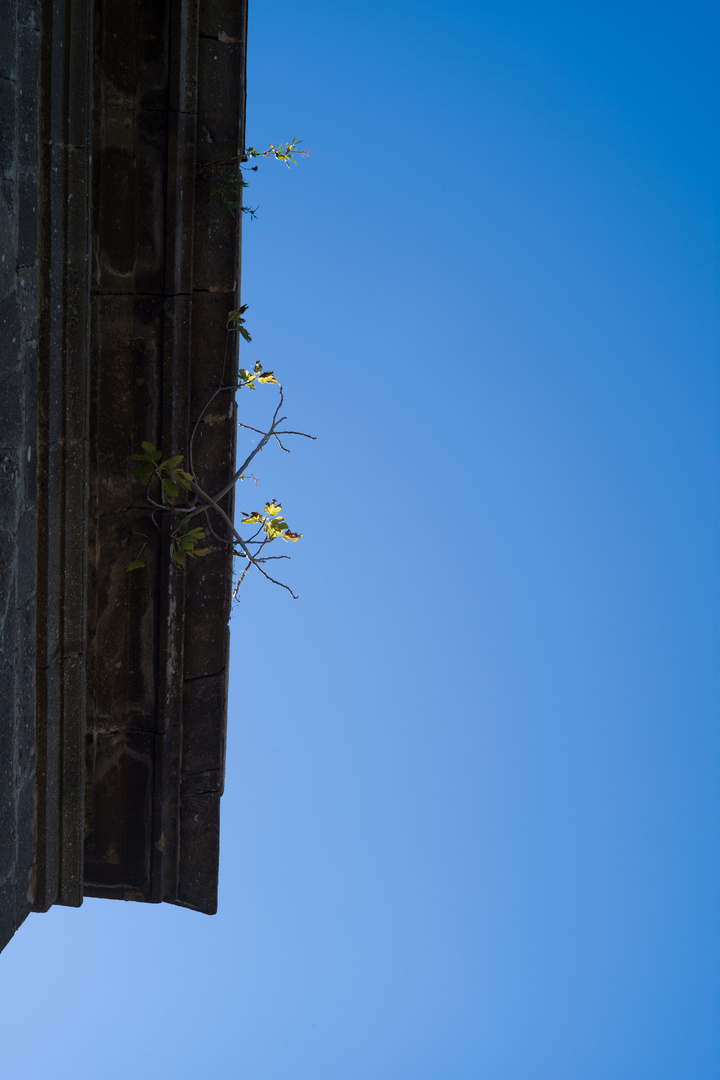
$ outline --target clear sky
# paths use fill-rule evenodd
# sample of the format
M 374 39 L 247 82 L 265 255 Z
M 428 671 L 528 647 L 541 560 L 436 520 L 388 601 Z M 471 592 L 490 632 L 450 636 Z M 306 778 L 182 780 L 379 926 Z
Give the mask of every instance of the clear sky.
M 243 288 L 253 342 L 243 355 L 273 368 L 284 383 L 289 419 L 319 441 L 295 445 L 291 458 L 266 450 L 256 468 L 262 486 L 238 503 L 278 497 L 293 528 L 304 533 L 285 572 L 301 600 L 250 579 L 234 617 L 227 779 L 223 805 L 219 915 L 97 900 L 31 917 L 0 958 L 0 1059 L 5 1077 L 283 1080 L 715 1080 L 720 1074 L 720 847 L 719 632 L 718 7 L 710 2 L 521 3 L 510 0 L 252 0 L 250 17 L 248 141 L 257 145 L 298 135 L 313 152 L 293 170 L 263 161 L 247 195 L 260 212 L 245 230 Z M 264 387 L 253 407 L 273 399 Z

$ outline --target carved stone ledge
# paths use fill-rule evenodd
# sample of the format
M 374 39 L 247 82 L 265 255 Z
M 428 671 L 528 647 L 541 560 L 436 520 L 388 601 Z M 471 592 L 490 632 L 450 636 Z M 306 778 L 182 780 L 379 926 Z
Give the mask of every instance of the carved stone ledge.
M 221 545 L 180 575 L 170 566 L 167 521 L 159 537 L 127 464 L 144 439 L 171 453 L 187 454 L 191 425 L 214 389 L 236 369 L 236 354 L 226 355 L 225 314 L 239 305 L 239 218 L 207 201 L 201 165 L 237 156 L 244 144 L 246 3 L 235 0 L 43 0 L 23 24 L 12 25 L 13 49 L 0 50 L 0 81 L 15 112 L 14 141 L 0 147 L 8 163 L 0 215 L 10 223 L 15 264 L 21 252 L 29 259 L 22 287 L 0 267 L 0 320 L 23 329 L 15 352 L 2 344 L 0 382 L 12 400 L 0 425 L 0 503 L 15 559 L 0 577 L 0 597 L 11 614 L 0 642 L 0 686 L 9 710 L 0 727 L 0 780 L 13 799 L 0 848 L 0 948 L 31 909 L 80 904 L 84 895 L 174 903 L 210 913 L 216 910 L 220 803 L 224 770 L 231 556 Z M 236 420 L 229 391 L 222 423 L 201 424 L 195 444 L 195 472 L 224 486 L 234 471 Z M 147 569 L 128 574 L 124 539 L 131 525 L 153 538 L 143 553 Z M 35 110 L 12 90 L 22 70 Z M 222 501 L 227 514 L 233 513 L 232 492 Z M 18 137 L 30 123 L 30 141 Z

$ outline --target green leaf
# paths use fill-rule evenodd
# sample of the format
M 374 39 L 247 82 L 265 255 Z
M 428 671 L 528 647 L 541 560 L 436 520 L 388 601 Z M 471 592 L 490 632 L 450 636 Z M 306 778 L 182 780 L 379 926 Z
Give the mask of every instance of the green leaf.
M 146 468 L 144 469 L 138 466 L 133 466 L 130 471 L 133 476 L 141 482 L 143 486 L 147 487 L 153 475 L 154 470 Z
M 281 535 L 284 531 L 288 529 L 287 523 L 281 518 L 267 520 L 264 525 L 264 529 L 269 539 L 271 540 Z
M 193 475 L 184 470 L 176 469 L 173 475 L 176 480 L 184 490 L 190 491 L 192 488 L 192 483 L 194 479 Z
M 154 461 L 158 461 L 162 458 L 162 453 L 154 447 L 154 445 L 144 440 L 141 444 L 148 457 Z
M 183 455 L 178 455 L 168 459 L 162 463 L 162 467 L 169 471 L 171 471 L 177 467 L 183 460 Z
M 252 338 L 249 332 L 245 328 L 244 326 L 239 326 L 238 329 L 240 333 L 247 342 L 251 342 Z
M 127 572 L 135 570 L 135 569 L 144 568 L 146 564 L 142 559 L 136 559 L 128 564 L 126 568 Z
M 167 479 L 162 481 L 162 487 L 164 494 L 170 498 L 178 497 L 179 492 L 178 485 L 172 480 Z

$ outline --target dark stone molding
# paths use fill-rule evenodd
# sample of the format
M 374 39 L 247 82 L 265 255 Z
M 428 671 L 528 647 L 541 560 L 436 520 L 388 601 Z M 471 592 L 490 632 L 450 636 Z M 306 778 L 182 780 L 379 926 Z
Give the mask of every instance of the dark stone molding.
M 168 453 L 189 453 L 190 432 L 214 390 L 237 370 L 234 348 L 227 351 L 225 316 L 239 304 L 239 220 L 208 198 L 207 165 L 236 157 L 244 144 L 246 3 L 229 0 L 45 0 L 29 9 L 36 51 L 22 53 L 35 98 L 34 157 L 15 140 L 10 153 L 13 183 L 3 204 L 12 227 L 15 263 L 21 248 L 38 251 L 29 301 L 30 360 L 0 358 L 0 379 L 11 378 L 22 399 L 19 425 L 5 437 L 18 479 L 11 491 L 17 565 L 0 585 L 13 599 L 13 618 L 0 642 L 0 678 L 11 679 L 12 720 L 2 721 L 0 776 L 16 795 L 11 845 L 0 846 L 0 948 L 31 908 L 42 911 L 54 903 L 79 905 L 84 895 L 180 904 L 211 914 L 216 909 L 220 796 L 223 788 L 232 556 L 221 544 L 181 575 L 170 567 L 167 520 L 157 538 L 147 507 L 128 471 L 129 458 L 146 438 Z M 233 473 L 236 425 L 233 394 L 218 395 L 198 426 L 193 446 L 194 470 L 210 489 L 221 490 Z M 143 554 L 148 569 L 128 574 L 124 538 L 132 525 L 152 537 Z M 33 630 L 22 661 L 33 676 L 21 685 L 18 581 L 29 579 L 23 617 Z M 31 225 L 18 226 L 20 199 L 28 200 L 28 175 L 39 195 Z M 17 764 L 23 731 L 26 745 L 25 787 L 37 806 L 19 799 Z M 26 29 L 16 25 L 13 72 Z M 22 553 L 18 538 L 21 518 L 28 542 Z M 221 502 L 232 516 L 232 491 Z
M 54 903 L 78 905 L 82 902 L 86 623 L 86 575 L 89 340 L 89 205 L 91 89 L 85 74 L 92 63 L 92 0 L 42 3 L 39 98 L 38 455 L 37 506 L 36 724 L 37 778 L 35 910 L 45 910 Z
M 34 4 L 0 5 L 0 283 L 0 541 L 2 553 L 0 560 L 0 949 L 30 911 L 35 894 L 36 863 L 35 850 L 36 761 L 35 732 L 36 668 L 36 571 L 38 440 L 38 210 L 39 180 L 38 91 L 40 56 L 39 14 Z

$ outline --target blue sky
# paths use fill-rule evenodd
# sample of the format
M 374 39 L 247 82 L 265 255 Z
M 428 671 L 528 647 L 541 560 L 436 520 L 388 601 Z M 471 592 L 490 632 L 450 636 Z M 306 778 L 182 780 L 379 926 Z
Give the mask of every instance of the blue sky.
M 253 341 L 243 355 L 273 368 L 284 383 L 289 419 L 319 439 L 258 461 L 259 492 L 238 499 L 280 498 L 292 528 L 304 532 L 285 573 L 301 600 L 250 579 L 234 616 L 226 794 L 223 801 L 220 912 L 212 919 L 177 909 L 97 901 L 31 918 L 1 956 L 0 1033 L 7 1076 L 217 1077 L 283 1080 L 714 1080 L 720 1069 L 718 558 L 718 23 L 717 6 L 698 2 L 533 3 L 269 0 L 250 7 L 248 141 L 257 145 L 299 136 L 313 153 L 292 170 L 264 161 L 247 194 L 260 213 L 245 229 L 243 287 Z M 254 395 L 253 410 L 273 399 L 269 387 Z

